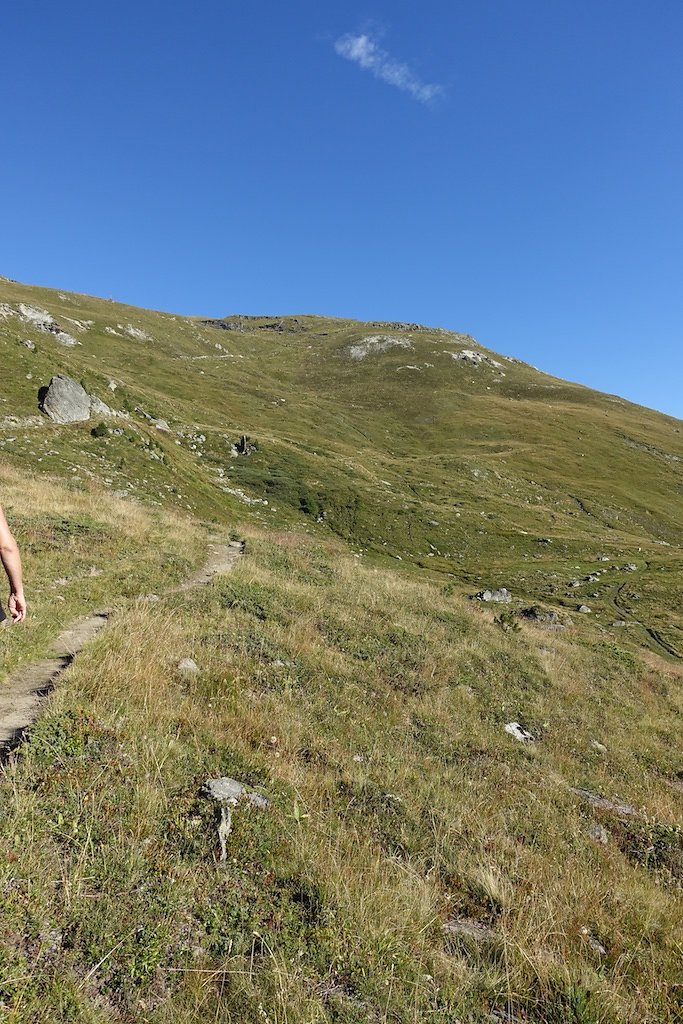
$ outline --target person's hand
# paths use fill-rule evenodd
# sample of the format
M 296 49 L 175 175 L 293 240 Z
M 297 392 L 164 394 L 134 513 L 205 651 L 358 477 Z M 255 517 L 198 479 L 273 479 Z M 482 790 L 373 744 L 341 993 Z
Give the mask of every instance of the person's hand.
M 22 622 L 25 618 L 26 614 L 26 601 L 23 593 L 11 592 L 9 598 L 8 605 L 11 617 L 14 623 Z

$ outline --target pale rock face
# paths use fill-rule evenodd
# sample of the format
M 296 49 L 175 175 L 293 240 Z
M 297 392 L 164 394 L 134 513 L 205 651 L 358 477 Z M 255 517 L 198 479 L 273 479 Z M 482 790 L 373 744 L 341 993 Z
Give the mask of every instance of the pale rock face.
M 373 335 L 365 338 L 360 342 L 350 347 L 349 352 L 350 356 L 353 360 L 360 361 L 371 355 L 385 352 L 393 348 L 409 349 L 413 349 L 413 343 L 407 339 L 388 335 Z
M 78 344 L 77 340 L 71 335 L 63 331 L 59 330 L 55 332 L 51 332 L 53 337 L 57 342 L 65 347 L 73 347 Z
M 78 344 L 77 340 L 71 335 L 61 329 L 54 317 L 46 309 L 21 302 L 18 306 L 18 314 L 24 322 L 43 332 L 51 334 L 58 343 L 66 347 L 73 347 Z
M 127 325 L 125 329 L 127 334 L 131 337 L 137 340 L 144 341 L 149 340 L 149 335 L 143 330 L 135 327 L 131 325 Z
M 44 331 L 51 331 L 58 328 L 57 322 L 48 311 L 39 307 L 23 303 L 20 303 L 18 307 L 19 314 L 24 321 L 31 324 L 37 328 Z
M 464 349 L 457 352 L 451 352 L 450 354 L 453 360 L 466 362 L 474 366 L 488 365 L 498 369 L 503 369 L 503 364 L 496 360 L 488 356 L 484 353 L 468 349 Z

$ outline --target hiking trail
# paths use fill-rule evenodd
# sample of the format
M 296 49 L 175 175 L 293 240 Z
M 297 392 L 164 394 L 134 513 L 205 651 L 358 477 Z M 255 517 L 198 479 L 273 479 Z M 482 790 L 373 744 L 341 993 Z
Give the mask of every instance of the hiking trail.
M 35 661 L 17 668 L 0 688 L 0 759 L 20 744 L 25 733 L 38 718 L 45 699 L 54 688 L 60 676 L 71 664 L 79 652 L 98 635 L 108 622 L 110 612 L 102 611 L 79 617 L 61 632 L 52 644 L 47 658 Z M 169 596 L 208 584 L 214 577 L 231 571 L 244 553 L 245 545 L 240 541 L 232 541 L 226 544 L 209 543 L 205 564 L 180 585 L 163 592 L 163 596 Z

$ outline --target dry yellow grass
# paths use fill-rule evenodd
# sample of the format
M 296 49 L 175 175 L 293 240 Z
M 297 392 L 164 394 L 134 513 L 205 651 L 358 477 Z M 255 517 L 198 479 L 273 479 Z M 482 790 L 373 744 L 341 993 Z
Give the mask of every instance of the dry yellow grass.
M 660 1024 L 676 1021 L 681 925 L 677 791 L 665 783 L 674 774 L 678 691 L 659 692 L 643 682 L 653 670 L 615 651 L 528 627 L 512 634 L 436 587 L 364 566 L 341 551 L 288 533 L 272 538 L 252 532 L 243 564 L 203 592 L 122 606 L 103 636 L 73 666 L 21 759 L 5 768 L 3 834 L 9 837 L 4 877 L 40 878 L 24 905 L 12 897 L 3 907 L 9 930 L 1 948 L 10 973 L 32 970 L 40 981 L 0 984 L 9 1020 L 24 1023 L 49 1006 L 52 1020 L 202 1021 L 480 1021 L 495 1007 L 537 1022 Z M 269 793 L 274 803 L 266 814 L 237 810 L 226 867 L 218 866 L 213 808 L 197 794 L 203 778 L 230 774 Z M 633 802 L 643 815 L 629 820 L 595 810 L 570 792 L 574 785 Z M 30 945 L 31 921 L 40 917 L 67 937 L 52 961 Z M 520 746 L 502 730 L 504 723 L 521 717 L 539 740 Z M 450 918 L 491 930 L 481 936 L 444 934 Z M 179 674 L 176 663 L 188 655 L 202 668 L 196 677 Z M 587 835 L 596 823 L 605 828 L 606 846 Z M 606 742 L 606 755 L 591 746 L 592 738 Z

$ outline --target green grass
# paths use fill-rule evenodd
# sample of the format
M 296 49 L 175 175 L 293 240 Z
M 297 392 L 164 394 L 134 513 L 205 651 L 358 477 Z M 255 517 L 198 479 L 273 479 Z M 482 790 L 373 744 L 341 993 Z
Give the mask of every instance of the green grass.
M 192 320 L 1 281 L 0 302 L 44 305 L 82 344 L 69 350 L 11 316 L 0 320 L 0 437 L 2 501 L 24 553 L 31 615 L 24 629 L 0 630 L 1 674 L 44 652 L 65 621 L 101 606 L 114 610 L 108 627 L 70 668 L 18 756 L 0 774 L 0 1013 L 13 1024 L 43 1022 L 387 1022 L 484 1023 L 495 1009 L 532 1024 L 671 1024 L 681 1019 L 680 971 L 681 913 L 680 753 L 683 442 L 678 421 L 512 363 L 474 368 L 448 354 L 477 343 L 433 330 L 407 331 L 315 317 L 284 318 L 282 333 L 245 319 L 242 331 L 221 331 Z M 37 388 L 66 371 L 127 417 L 63 427 L 35 419 Z M 267 812 L 238 808 L 225 865 L 218 862 L 217 811 L 200 792 L 204 779 L 225 774 L 258 788 L 273 801 Z M 232 574 L 194 592 L 162 596 L 201 562 L 210 535 L 247 537 L 247 556 Z M 352 361 L 348 346 L 378 332 L 409 338 L 414 346 Z M 622 819 L 580 800 L 570 786 L 632 803 L 640 813 Z M 513 591 L 512 605 L 491 607 L 462 598 L 499 585 Z M 443 932 L 451 918 L 491 929 L 485 938 Z M 559 622 L 532 622 L 519 614 L 534 604 L 559 615 Z M 503 728 L 517 720 L 537 738 L 519 745 Z M 181 657 L 194 657 L 202 671 L 188 678 L 175 669 Z M 230 448 L 246 432 L 257 448 L 236 458 Z M 145 330 L 150 341 L 133 340 L 125 326 Z M 169 422 L 167 434 L 136 409 Z M 81 332 L 64 318 L 94 321 Z
M 683 654 L 680 493 L 683 485 L 683 438 L 679 421 L 543 374 L 527 365 L 500 360 L 503 370 L 454 361 L 449 353 L 477 345 L 471 339 L 429 329 L 406 331 L 316 317 L 283 318 L 284 332 L 263 328 L 268 319 L 242 319 L 242 331 L 221 331 L 191 319 L 141 310 L 91 298 L 1 282 L 0 299 L 14 309 L 20 301 L 42 304 L 81 342 L 67 350 L 12 315 L 0 320 L 0 348 L 6 377 L 0 396 L 0 450 L 4 459 L 20 468 L 98 482 L 143 502 L 188 511 L 205 521 L 228 523 L 239 517 L 277 527 L 299 524 L 313 532 L 334 532 L 366 557 L 399 560 L 454 580 L 460 593 L 506 584 L 524 602 L 542 599 L 569 608 L 588 603 L 601 629 L 613 632 L 612 622 L 627 619 L 628 628 L 617 627 L 620 644 L 649 647 L 664 657 Z M 68 372 L 129 419 L 111 422 L 112 434 L 91 436 L 100 421 L 69 427 L 4 422 L 3 416 L 35 417 L 37 390 L 56 372 Z M 597 569 L 595 553 L 606 552 L 612 565 L 639 564 L 638 576 L 631 581 L 615 570 L 596 587 L 568 590 L 568 581 Z M 414 345 L 353 361 L 349 346 L 376 332 L 396 335 Z M 246 432 L 258 448 L 248 456 L 232 458 L 230 448 Z M 172 433 L 160 433 L 138 410 L 168 419 Z M 618 590 L 624 582 L 635 582 L 636 603 Z M 130 325 L 150 338 L 138 341 L 126 334 Z M 80 331 L 66 317 L 93 324 Z M 27 336 L 35 342 L 36 352 L 19 344 Z M 237 491 L 256 501 L 247 506 Z
M 675 778 L 680 687 L 663 698 L 647 691 L 645 667 L 609 649 L 578 649 L 569 637 L 553 637 L 527 626 L 510 634 L 435 586 L 363 566 L 337 546 L 313 543 L 300 535 L 249 536 L 247 557 L 233 574 L 198 592 L 120 611 L 105 634 L 79 658 L 2 782 L 2 914 L 7 927 L 0 945 L 7 968 L 1 996 L 8 1020 L 259 1020 L 484 1020 L 488 1009 L 510 1007 L 536 1021 L 675 1021 L 682 849 L 668 778 Z M 226 866 L 217 862 L 217 811 L 199 792 L 205 778 L 228 774 L 270 795 L 269 811 L 236 810 Z M 574 785 L 625 798 L 644 810 L 644 817 L 625 821 L 593 810 L 568 791 Z M 493 929 L 486 943 L 445 935 L 441 924 L 455 916 Z M 502 726 L 516 718 L 540 738 L 525 748 L 506 735 Z M 181 656 L 193 656 L 202 672 L 186 679 L 174 669 Z M 607 828 L 608 846 L 595 845 L 587 831 L 598 820 Z M 581 928 L 607 949 L 596 955 Z M 606 756 L 590 746 L 596 736 L 609 746 Z

